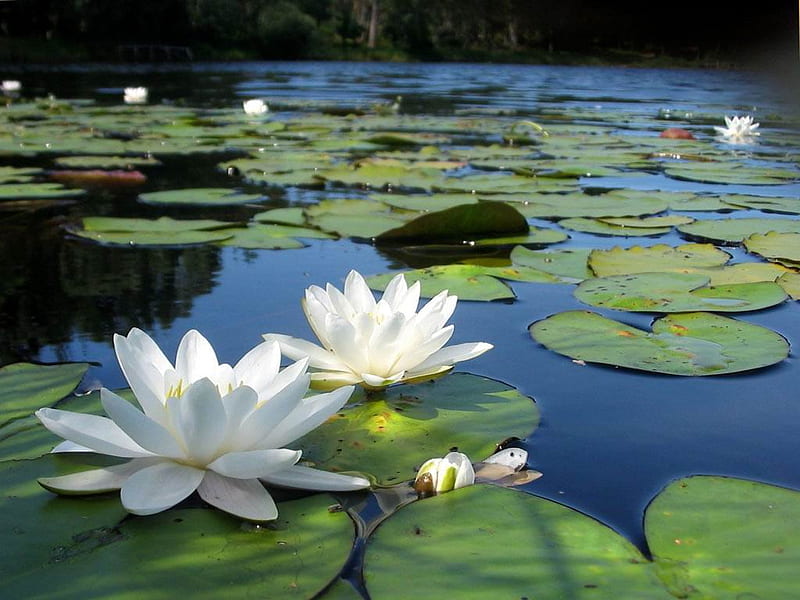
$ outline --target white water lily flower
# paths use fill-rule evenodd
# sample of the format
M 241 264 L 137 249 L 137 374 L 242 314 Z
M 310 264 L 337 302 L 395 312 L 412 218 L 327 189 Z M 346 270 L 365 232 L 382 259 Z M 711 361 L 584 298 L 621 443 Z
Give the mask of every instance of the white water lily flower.
M 145 87 L 126 87 L 124 90 L 124 102 L 128 104 L 139 104 L 147 102 L 148 96 L 148 89 Z
M 346 491 L 370 487 L 366 478 L 331 473 L 297 465 L 302 451 L 283 447 L 323 423 L 346 403 L 354 388 L 348 387 L 304 399 L 310 380 L 304 360 L 279 371 L 280 353 L 276 343 L 264 342 L 249 352 L 234 366 L 219 364 L 209 343 L 196 331 L 187 332 L 180 344 L 174 368 L 151 338 L 136 328 L 126 337 L 115 335 L 115 348 L 122 370 L 142 410 L 104 387 L 101 391 L 101 403 L 110 418 L 43 407 L 35 414 L 49 430 L 67 440 L 52 451 L 89 451 L 132 459 L 124 464 L 58 477 L 39 479 L 41 486 L 62 494 L 90 494 L 120 489 L 122 505 L 133 514 L 150 515 L 170 508 L 196 491 L 206 502 L 234 515 L 253 521 L 265 521 L 277 518 L 277 507 L 262 482 L 280 486 L 317 490 Z
M 309 323 L 323 346 L 285 335 L 267 334 L 265 340 L 278 340 L 283 355 L 296 360 L 307 356 L 312 370 L 312 385 L 323 390 L 349 384 L 360 383 L 367 389 L 380 389 L 395 383 L 419 380 L 441 375 L 452 369 L 454 363 L 477 357 L 494 346 L 483 342 L 460 344 L 444 347 L 453 334 L 454 326 L 445 324 L 455 310 L 457 298 L 445 290 L 434 297 L 417 312 L 420 294 L 419 281 L 409 287 L 402 273 L 395 276 L 387 286 L 381 299 L 377 303 L 363 276 L 352 270 L 346 279 L 343 293 L 329 283 L 324 289 L 313 285 L 306 290 L 303 307 Z
M 759 127 L 759 123 L 753 123 L 753 117 L 749 115 L 745 116 L 734 116 L 732 117 L 724 116 L 726 127 L 714 126 L 715 131 L 726 141 L 732 143 L 746 143 L 751 142 L 754 136 L 759 136 L 761 133 L 754 131 Z
M 450 491 L 474 484 L 475 480 L 475 474 L 473 466 L 469 459 L 465 454 L 458 452 L 450 452 L 442 458 L 432 458 L 425 462 L 420 468 L 415 479 L 414 488 L 419 495 L 425 497 Z
M 21 82 L 17 80 L 3 80 L 1 87 L 3 92 L 6 93 L 18 92 L 21 88 Z
M 259 99 L 251 99 L 243 102 L 243 108 L 244 112 L 248 115 L 260 115 L 266 113 L 268 110 L 268 106 L 263 100 Z

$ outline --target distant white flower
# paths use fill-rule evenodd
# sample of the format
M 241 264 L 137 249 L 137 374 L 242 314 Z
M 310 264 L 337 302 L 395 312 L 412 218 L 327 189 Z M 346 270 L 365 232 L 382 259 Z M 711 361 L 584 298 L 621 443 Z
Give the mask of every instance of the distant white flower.
M 17 92 L 21 90 L 21 82 L 16 80 L 3 80 L 1 87 L 3 92 L 6 93 Z
M 280 486 L 318 490 L 345 491 L 369 487 L 368 479 L 336 474 L 297 465 L 302 452 L 283 447 L 323 423 L 344 405 L 353 391 L 352 386 L 304 399 L 310 380 L 304 360 L 279 371 L 280 354 L 276 343 L 264 342 L 249 352 L 234 367 L 218 363 L 211 345 L 196 331 L 187 332 L 180 344 L 174 368 L 151 338 L 136 328 L 126 337 L 115 335 L 115 348 L 122 370 L 142 410 L 106 388 L 101 389 L 101 403 L 109 418 L 48 408 L 39 409 L 35 414 L 49 430 L 67 440 L 56 447 L 53 452 L 90 451 L 131 459 L 123 464 L 57 477 L 39 479 L 41 486 L 62 494 L 90 494 L 120 489 L 122 504 L 128 512 L 145 516 L 171 508 L 196 490 L 206 502 L 243 519 L 264 521 L 277 518 L 277 507 L 262 482 Z
M 244 112 L 248 115 L 259 115 L 263 114 L 268 111 L 268 106 L 263 100 L 259 99 L 251 99 L 243 102 L 243 108 Z
M 139 104 L 147 102 L 148 98 L 148 89 L 145 87 L 126 87 L 124 90 L 124 102 L 128 104 Z
M 422 497 L 429 496 L 450 491 L 471 485 L 475 482 L 475 474 L 472 463 L 465 454 L 458 452 L 450 452 L 442 458 L 432 458 L 425 462 L 420 468 L 415 479 L 414 486 L 415 491 Z
M 420 294 L 419 281 L 408 287 L 403 274 L 399 274 L 389 282 L 381 299 L 377 302 L 364 279 L 357 271 L 351 271 L 346 279 L 343 293 L 329 283 L 325 290 L 313 285 L 306 290 L 302 305 L 310 325 L 323 346 L 285 335 L 269 334 L 263 337 L 268 340 L 277 340 L 284 355 L 295 360 L 307 356 L 312 370 L 312 385 L 323 390 L 360 382 L 367 389 L 380 389 L 395 383 L 431 378 L 445 373 L 453 368 L 454 363 L 477 357 L 493 347 L 490 343 L 478 342 L 444 347 L 453 334 L 454 325 L 444 326 L 456 308 L 457 297 L 442 291 L 416 312 Z
M 732 117 L 724 116 L 726 127 L 714 126 L 715 131 L 722 137 L 724 141 L 731 143 L 748 143 L 753 141 L 752 138 L 761 134 L 755 130 L 759 127 L 759 123 L 753 123 L 753 117 L 749 115 L 746 116 L 734 116 Z

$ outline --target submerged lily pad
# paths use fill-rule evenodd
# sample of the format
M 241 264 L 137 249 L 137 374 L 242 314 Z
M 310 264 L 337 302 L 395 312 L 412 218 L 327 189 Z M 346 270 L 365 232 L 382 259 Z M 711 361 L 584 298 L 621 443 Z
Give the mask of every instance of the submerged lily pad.
M 367 394 L 358 387 L 347 406 L 323 425 L 300 439 L 296 446 L 303 449 L 303 456 L 325 470 L 336 471 L 357 471 L 372 474 L 381 485 L 389 485 L 413 478 L 420 465 L 430 457 L 442 455 L 454 446 L 471 457 L 482 458 L 494 453 L 496 444 L 510 436 L 525 437 L 538 425 L 538 411 L 533 401 L 505 384 L 473 375 L 457 373 L 440 378 L 433 382 L 395 386 L 376 394 Z
M 661 586 L 654 568 L 634 546 L 611 529 L 584 515 L 554 502 L 512 490 L 486 485 L 476 485 L 409 504 L 379 526 L 370 540 L 365 557 L 365 578 L 368 591 L 373 598 L 393 598 L 401 589 L 417 599 L 464 598 L 528 598 L 542 600 L 605 598 L 625 598 L 669 600 L 672 596 Z
M 771 231 L 786 233 L 800 233 L 800 219 L 772 218 L 743 218 L 737 219 L 703 220 L 677 227 L 679 231 L 695 238 L 700 238 L 719 243 L 739 243 L 749 236 L 756 233 L 767 233 Z
M 713 314 L 700 312 L 669 315 L 655 320 L 650 333 L 587 311 L 569 311 L 556 314 L 531 325 L 529 329 L 533 338 L 549 349 L 574 359 L 667 374 L 688 376 L 724 374 L 755 369 L 779 362 L 788 356 L 789 344 L 780 334 L 759 326 Z
M 702 274 L 672 273 L 665 272 L 620 275 L 587 280 L 578 285 L 574 293 L 579 300 L 589 305 L 619 310 L 657 312 L 691 312 L 695 311 L 736 312 L 757 310 L 778 304 L 786 300 L 786 294 L 779 284 L 767 281 L 713 286 L 709 286 L 710 279 Z
M 244 194 L 231 189 L 223 188 L 189 188 L 191 189 L 168 190 L 139 194 L 139 200 L 147 204 L 186 205 L 215 206 L 225 206 L 252 203 L 265 200 L 265 197 L 259 194 Z
M 768 484 L 722 477 L 696 476 L 673 482 L 657 495 L 646 511 L 645 528 L 648 544 L 661 577 L 674 597 L 714 598 L 720 600 L 733 600 L 747 598 L 791 598 L 797 591 L 796 567 L 800 558 L 797 529 L 791 525 L 800 521 L 800 493 Z

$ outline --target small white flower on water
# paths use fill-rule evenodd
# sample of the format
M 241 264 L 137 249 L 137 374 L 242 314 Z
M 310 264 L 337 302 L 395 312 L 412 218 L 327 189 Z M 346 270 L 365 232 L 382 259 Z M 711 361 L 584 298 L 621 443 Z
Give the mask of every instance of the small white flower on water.
M 731 117 L 725 116 L 726 127 L 714 126 L 715 131 L 722 137 L 723 141 L 731 143 L 749 143 L 753 141 L 753 137 L 761 135 L 755 130 L 759 127 L 759 123 L 753 123 L 753 117 L 749 115 L 745 116 L 735 116 Z
M 1 85 L 3 93 L 17 92 L 21 90 L 21 82 L 17 80 L 3 80 Z
M 259 99 L 251 99 L 243 102 L 243 108 L 244 112 L 248 115 L 260 115 L 266 113 L 268 110 L 268 106 L 263 100 Z
M 128 104 L 139 104 L 147 102 L 148 96 L 148 89 L 145 87 L 126 87 L 124 90 L 124 102 Z
M 323 289 L 314 285 L 306 289 L 303 308 L 311 327 L 322 345 L 285 335 L 267 334 L 264 339 L 279 341 L 283 355 L 296 360 L 308 356 L 313 387 L 329 390 L 339 386 L 358 383 L 369 389 L 380 389 L 395 383 L 427 379 L 444 374 L 453 368 L 454 363 L 477 357 L 494 346 L 485 342 L 467 343 L 444 347 L 453 334 L 454 326 L 445 324 L 455 310 L 457 298 L 445 290 L 434 297 L 417 312 L 420 294 L 419 281 L 409 287 L 402 273 L 395 276 L 387 286 L 381 299 L 377 303 L 363 276 L 352 270 L 346 278 L 344 292 L 329 284 Z
M 475 474 L 472 463 L 465 454 L 458 452 L 450 452 L 442 458 L 431 458 L 420 467 L 414 482 L 414 489 L 420 496 L 425 497 L 450 491 L 474 484 L 475 480 Z
M 120 489 L 122 505 L 131 513 L 147 516 L 170 508 L 196 491 L 206 502 L 243 519 L 265 521 L 277 518 L 277 507 L 262 483 L 313 490 L 346 491 L 369 487 L 368 479 L 331 473 L 297 465 L 302 452 L 284 447 L 324 422 L 346 403 L 354 388 L 346 387 L 304 399 L 310 380 L 304 359 L 280 371 L 280 352 L 276 342 L 264 342 L 246 354 L 235 366 L 219 363 L 211 345 L 196 331 L 189 331 L 180 342 L 174 367 L 150 337 L 136 328 L 125 337 L 115 334 L 114 343 L 120 366 L 138 402 L 138 407 L 103 387 L 100 398 L 108 418 L 44 407 L 36 412 L 38 419 L 52 432 L 66 439 L 53 452 L 88 451 L 132 459 L 124 464 L 58 477 L 39 479 L 44 488 L 63 494 L 90 494 Z

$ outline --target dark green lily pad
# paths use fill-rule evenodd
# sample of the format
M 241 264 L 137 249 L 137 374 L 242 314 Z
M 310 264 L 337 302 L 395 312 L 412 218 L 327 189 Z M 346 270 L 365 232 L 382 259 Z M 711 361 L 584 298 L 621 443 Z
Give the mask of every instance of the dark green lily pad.
M 581 302 L 594 306 L 630 311 L 663 312 L 692 312 L 696 311 L 735 312 L 758 310 L 778 304 L 786 300 L 786 292 L 777 284 L 769 281 L 713 286 L 709 286 L 709 277 L 697 274 L 662 272 L 619 275 L 586 280 L 578 285 L 574 293 Z
M 380 485 L 389 485 L 412 479 L 420 465 L 432 456 L 442 456 L 451 448 L 456 447 L 476 461 L 492 455 L 498 442 L 511 436 L 524 437 L 537 427 L 539 416 L 534 402 L 511 387 L 496 381 L 468 374 L 456 373 L 430 382 L 395 386 L 375 394 L 366 394 L 362 388 L 357 388 L 347 406 L 321 426 L 296 442 L 296 447 L 303 449 L 303 456 L 325 470 L 336 471 L 358 471 L 373 475 Z
M 605 598 L 668 599 L 673 598 L 660 584 L 654 568 L 632 544 L 604 525 L 578 512 L 550 501 L 513 490 L 487 485 L 476 485 L 408 504 L 379 526 L 370 540 L 365 557 L 365 580 L 372 598 L 395 598 L 399 590 L 417 599 L 464 598 L 528 598 L 542 600 Z
M 772 231 L 765 234 L 752 234 L 744 240 L 744 244 L 748 251 L 759 255 L 763 257 L 791 267 L 796 267 L 800 266 L 800 232 L 796 233 L 781 233 Z
M 3 544 L 0 588 L 8 598 L 50 598 L 64 600 L 98 596 L 117 596 L 129 589 L 131 598 L 163 599 L 189 595 L 200 598 L 240 597 L 251 596 L 267 598 L 311 598 L 339 574 L 353 543 L 353 526 L 346 514 L 327 510 L 334 500 L 326 494 L 278 504 L 279 517 L 275 523 L 257 529 L 214 509 L 174 509 L 157 515 L 124 519 L 125 512 L 115 494 L 58 499 L 38 486 L 35 478 L 66 470 L 64 464 L 77 462 L 73 457 L 49 456 L 35 460 L 1 464 L 0 473 L 4 490 L 15 490 L 3 505 L 3 530 L 14 537 L 14 544 Z
M 786 233 L 800 233 L 800 219 L 772 218 L 743 218 L 737 219 L 702 220 L 690 224 L 678 226 L 678 230 L 683 233 L 694 238 L 699 238 L 718 243 L 739 243 L 749 236 L 755 233 L 767 233 L 771 231 Z
M 45 365 L 25 363 L 15 363 L 0 368 L 0 425 L 5 425 L 16 419 L 30 415 L 41 407 L 51 406 L 72 392 L 78 385 L 85 374 L 89 365 L 85 363 L 69 363 L 54 365 Z
M 27 183 L 33 180 L 33 177 L 41 172 L 41 170 L 37 168 L 20 168 L 5 166 L 0 166 L 0 184 L 19 183 Z
M 791 598 L 797 593 L 796 567 L 800 558 L 797 529 L 791 525 L 800 520 L 800 492 L 761 483 L 722 477 L 694 476 L 673 482 L 657 495 L 646 511 L 645 528 L 647 539 L 661 577 L 674 597 L 732 600 L 748 598 Z
M 383 243 L 418 241 L 470 240 L 482 237 L 496 237 L 500 235 L 527 234 L 529 227 L 526 218 L 512 207 L 501 202 L 482 201 L 475 204 L 460 205 L 440 211 L 424 214 L 399 227 L 384 232 L 376 236 L 376 242 Z
M 574 359 L 666 374 L 690 376 L 713 375 L 751 370 L 780 362 L 788 356 L 789 345 L 782 336 L 766 328 L 714 314 L 701 312 L 670 315 L 655 320 L 650 333 L 587 311 L 569 311 L 560 313 L 534 323 L 529 329 L 533 338 L 549 349 Z
M 139 201 L 148 204 L 218 206 L 224 206 L 253 203 L 265 200 L 265 197 L 259 194 L 244 194 L 231 189 L 223 188 L 189 188 L 191 189 L 169 190 L 139 194 Z
M 636 246 L 629 248 L 616 247 L 605 250 L 597 249 L 591 252 L 588 261 L 589 267 L 599 277 L 631 273 L 671 270 L 680 268 L 713 267 L 722 266 L 730 260 L 729 254 L 709 244 L 686 244 L 676 247 L 663 244 L 648 247 Z
M 8 199 L 33 198 L 69 198 L 83 195 L 86 191 L 79 189 L 67 188 L 57 183 L 5 183 L 0 185 L 0 201 Z

